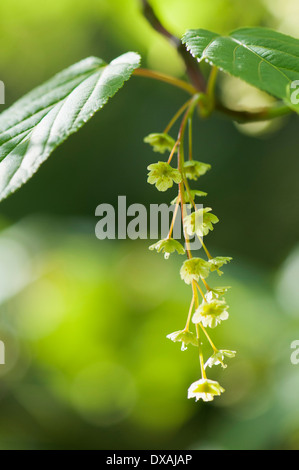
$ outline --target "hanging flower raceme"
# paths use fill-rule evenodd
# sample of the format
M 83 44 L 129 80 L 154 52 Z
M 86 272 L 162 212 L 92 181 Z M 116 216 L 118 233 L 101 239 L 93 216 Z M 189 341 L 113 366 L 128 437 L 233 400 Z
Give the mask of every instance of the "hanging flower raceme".
M 215 396 L 219 396 L 225 391 L 218 382 L 207 378 L 206 369 L 220 364 L 224 368 L 226 368 L 225 359 L 234 357 L 236 352 L 225 349 L 218 349 L 214 344 L 207 328 L 213 329 L 229 317 L 228 306 L 223 297 L 230 287 L 210 287 L 205 280 L 215 272 L 222 276 L 221 268 L 230 262 L 232 258 L 219 256 L 214 258 L 209 252 L 202 238 L 207 236 L 219 220 L 210 207 L 198 208 L 195 204 L 195 198 L 208 195 L 203 190 L 190 188 L 188 180 L 196 181 L 206 173 L 212 166 L 192 159 L 191 140 L 192 132 L 189 132 L 189 160 L 184 162 L 184 136 L 186 125 L 191 122 L 194 104 L 199 97 L 195 96 L 184 107 L 186 111 L 181 124 L 177 140 L 175 140 L 166 133 L 157 134 L 151 134 L 144 139 L 152 146 L 154 151 L 162 153 L 169 151 L 170 155 L 167 162 L 160 162 L 149 165 L 148 182 L 153 185 L 160 191 L 165 191 L 173 187 L 174 183 L 178 184 L 178 194 L 171 204 L 176 206 L 168 236 L 150 246 L 150 250 L 164 253 L 166 260 L 174 251 L 181 255 L 187 252 L 187 258 L 183 263 L 180 270 L 180 276 L 183 281 L 192 288 L 192 299 L 185 327 L 166 336 L 170 341 L 181 343 L 181 350 L 185 351 L 189 345 L 198 348 L 201 375 L 201 379 L 191 384 L 188 390 L 188 398 L 195 398 L 195 400 L 212 401 Z M 185 247 L 171 236 L 179 209 L 180 203 L 185 243 Z M 189 237 L 197 235 L 208 259 L 192 256 Z M 213 353 L 205 363 L 201 335 L 208 341 Z M 177 150 L 178 168 L 173 168 L 170 164 Z M 190 214 L 186 214 L 188 209 L 192 210 Z M 170 129 L 173 125 L 168 125 L 166 129 Z M 200 303 L 199 297 L 203 297 Z M 171 124 L 176 120 L 172 119 Z

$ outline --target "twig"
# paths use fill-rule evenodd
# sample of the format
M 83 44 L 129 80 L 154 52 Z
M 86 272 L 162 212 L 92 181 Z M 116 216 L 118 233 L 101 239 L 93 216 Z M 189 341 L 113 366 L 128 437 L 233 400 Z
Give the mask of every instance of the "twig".
M 181 43 L 180 39 L 175 36 L 167 30 L 157 17 L 153 9 L 147 0 L 141 0 L 143 11 L 144 16 L 153 28 L 162 35 L 167 38 L 176 49 L 183 60 L 185 65 L 187 74 L 191 82 L 197 90 L 201 92 L 205 92 L 206 88 L 205 80 L 198 66 L 197 62 L 187 50 L 183 44 Z

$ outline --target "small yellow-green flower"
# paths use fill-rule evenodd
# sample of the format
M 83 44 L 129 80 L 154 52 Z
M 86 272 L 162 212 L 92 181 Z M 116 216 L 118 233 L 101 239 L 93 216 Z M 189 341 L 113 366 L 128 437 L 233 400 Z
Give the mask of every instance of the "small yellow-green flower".
M 205 299 L 209 304 L 212 300 L 219 299 L 221 296 L 222 298 L 225 294 L 230 288 L 229 286 L 225 287 L 219 287 L 211 288 L 205 295 Z M 223 299 L 224 301 L 224 298 Z
M 144 142 L 149 144 L 153 147 L 153 151 L 158 152 L 163 154 L 166 151 L 171 151 L 175 145 L 175 141 L 172 137 L 167 134 L 163 133 L 151 133 L 146 137 L 144 138 Z
M 182 266 L 180 272 L 181 277 L 185 282 L 187 284 L 191 284 L 193 280 L 198 281 L 200 277 L 204 278 L 208 277 L 210 270 L 210 266 L 208 262 L 200 258 L 192 258 L 185 261 Z
M 208 207 L 206 208 L 201 208 L 189 215 L 184 218 L 184 224 L 187 231 L 188 235 L 192 236 L 195 234 L 200 237 L 204 236 L 214 229 L 213 225 L 220 221 L 217 216 L 211 213 L 209 213 L 212 209 Z
M 187 349 L 187 345 L 191 344 L 195 346 L 198 346 L 198 340 L 195 334 L 187 330 L 180 330 L 167 335 L 167 338 L 173 341 L 174 342 L 182 342 L 181 350 L 184 351 Z
M 213 287 L 210 292 L 211 292 L 211 298 L 215 297 L 217 298 L 222 296 L 232 287 L 230 286 L 227 286 L 223 287 Z
M 221 364 L 222 368 L 226 368 L 227 366 L 224 362 L 225 357 L 232 358 L 234 358 L 236 354 L 236 351 L 224 350 L 220 350 L 216 352 L 206 361 L 204 368 L 209 367 L 211 368 L 213 365 L 217 365 Z
M 223 273 L 220 269 L 221 267 L 231 261 L 233 259 L 230 257 L 216 257 L 214 258 L 209 260 L 209 262 L 211 265 L 211 272 L 215 271 L 216 270 L 219 275 L 222 275 Z
M 149 250 L 155 250 L 159 253 L 160 252 L 164 253 L 164 258 L 167 259 L 169 258 L 170 254 L 176 251 L 177 251 L 178 254 L 184 254 L 185 250 L 181 243 L 176 240 L 172 238 L 168 238 L 170 239 L 165 239 L 161 240 L 154 244 L 149 247 Z
M 217 381 L 206 379 L 201 379 L 193 383 L 192 383 L 188 390 L 188 398 L 193 398 L 197 401 L 201 399 L 206 402 L 214 400 L 214 396 L 219 396 L 225 391 L 220 385 Z
M 163 192 L 172 187 L 174 182 L 178 184 L 182 181 L 182 177 L 180 172 L 176 169 L 172 168 L 168 163 L 164 162 L 157 162 L 159 163 L 151 164 L 146 168 L 150 171 L 148 175 L 148 183 L 155 184 L 157 189 Z
M 184 163 L 184 171 L 187 178 L 191 180 L 195 180 L 196 181 L 200 176 L 204 175 L 207 171 L 211 169 L 211 165 L 201 162 L 193 160 L 189 160 Z
M 199 190 L 189 190 L 188 192 L 184 192 L 184 202 L 187 203 L 191 203 L 191 199 L 194 201 L 196 197 L 203 197 L 207 196 L 207 193 Z M 170 204 L 173 205 L 175 205 L 176 204 L 178 200 L 178 195 L 176 198 L 172 200 Z M 191 198 L 189 197 L 191 196 Z
M 213 299 L 209 302 L 203 301 L 199 308 L 195 312 L 191 321 L 196 324 L 201 322 L 204 327 L 214 328 L 222 321 L 227 320 L 229 316 L 227 309 L 229 308 L 224 300 Z

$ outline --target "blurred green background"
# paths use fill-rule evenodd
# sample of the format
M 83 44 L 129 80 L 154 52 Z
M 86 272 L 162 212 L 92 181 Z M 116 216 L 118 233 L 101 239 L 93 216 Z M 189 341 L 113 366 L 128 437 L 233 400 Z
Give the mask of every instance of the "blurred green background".
M 182 354 L 180 347 L 165 338 L 167 334 L 184 326 L 190 291 L 179 278 L 180 258 L 173 256 L 166 262 L 163 257 L 148 251 L 149 241 L 98 241 L 95 236 L 95 208 L 102 202 L 116 205 L 118 195 L 126 195 L 128 204 L 136 202 L 146 204 L 168 202 L 168 197 L 146 184 L 147 165 L 158 159 L 142 141 L 149 132 L 160 132 L 185 99 L 184 93 L 160 83 L 137 77 L 131 79 L 112 101 L 79 132 L 62 145 L 29 182 L 1 205 L 0 260 L 0 337 L 6 344 L 6 365 L 0 366 L 0 449 L 299 449 L 299 366 L 290 364 L 291 342 L 299 338 L 299 250 L 298 119 L 295 115 L 269 128 L 239 127 L 219 116 L 200 123 L 198 119 L 194 131 L 196 158 L 212 164 L 213 170 L 204 179 L 200 188 L 210 193 L 206 201 L 221 220 L 206 242 L 213 254 L 235 257 L 219 284 L 233 286 L 227 297 L 230 306 L 230 320 L 216 329 L 213 335 L 220 347 L 237 350 L 238 354 L 224 371 L 218 366 L 210 373 L 227 391 L 208 405 L 187 399 L 187 387 L 200 377 L 196 351 L 192 347 Z M 129 50 L 140 52 L 145 66 L 182 77 L 184 73 L 181 61 L 165 40 L 151 29 L 141 15 L 138 0 L 84 0 L 2 0 L 0 7 L 0 79 L 6 83 L 6 106 L 60 70 L 90 55 L 96 55 L 108 61 Z M 299 16 L 297 0 L 213 0 L 156 0 L 151 2 L 169 29 L 179 36 L 188 28 L 205 28 L 224 33 L 241 26 L 264 25 L 298 37 Z M 255 104 L 256 93 L 221 76 L 226 100 L 245 106 Z

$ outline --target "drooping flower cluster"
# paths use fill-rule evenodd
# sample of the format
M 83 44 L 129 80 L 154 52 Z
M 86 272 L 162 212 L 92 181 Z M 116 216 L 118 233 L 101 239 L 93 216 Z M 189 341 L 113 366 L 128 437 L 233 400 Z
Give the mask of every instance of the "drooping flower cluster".
M 168 259 L 171 253 L 187 254 L 187 259 L 183 263 L 180 270 L 181 279 L 192 288 L 192 298 L 185 327 L 166 336 L 172 341 L 181 343 L 182 351 L 186 350 L 189 345 L 197 347 L 199 351 L 201 378 L 193 383 L 188 390 L 188 398 L 202 399 L 204 401 L 211 401 L 225 391 L 216 381 L 207 378 L 206 369 L 218 365 L 226 368 L 225 359 L 234 357 L 237 352 L 224 349 L 218 349 L 214 344 L 207 329 L 213 329 L 229 318 L 228 306 L 223 296 L 230 287 L 210 287 L 206 280 L 210 274 L 216 271 L 219 276 L 224 273 L 219 269 L 230 262 L 233 258 L 220 256 L 212 257 L 203 240 L 219 221 L 218 217 L 212 213 L 210 207 L 198 207 L 194 202 L 196 197 L 208 196 L 205 192 L 198 189 L 190 189 L 188 180 L 196 181 L 211 169 L 211 165 L 194 160 L 192 156 L 192 143 L 189 139 L 189 160 L 184 161 L 184 136 L 187 123 L 191 124 L 196 102 L 195 98 L 187 108 L 183 118 L 177 141 L 165 133 L 150 134 L 144 141 L 153 146 L 153 151 L 163 153 L 167 150 L 171 153 L 167 162 L 159 162 L 149 165 L 148 183 L 155 185 L 160 192 L 173 187 L 174 183 L 178 185 L 178 196 L 171 202 L 175 207 L 172 223 L 167 237 L 150 246 L 149 249 L 164 253 L 164 257 Z M 174 224 L 180 206 L 181 207 L 185 242 L 185 247 L 177 240 L 172 237 Z M 205 252 L 207 259 L 192 256 L 190 245 L 190 237 L 198 237 Z M 212 355 L 204 362 L 201 335 L 207 339 L 212 349 Z M 173 157 L 177 151 L 178 168 L 173 168 L 170 164 Z M 193 210 L 187 215 L 186 204 Z M 190 331 L 193 323 L 195 331 Z

